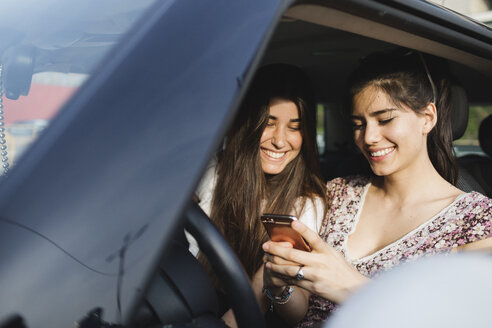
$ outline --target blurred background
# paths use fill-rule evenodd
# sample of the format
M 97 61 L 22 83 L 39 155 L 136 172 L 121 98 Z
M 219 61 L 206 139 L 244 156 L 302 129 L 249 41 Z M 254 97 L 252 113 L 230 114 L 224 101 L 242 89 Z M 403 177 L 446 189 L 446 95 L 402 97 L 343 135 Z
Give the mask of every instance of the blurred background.
M 478 136 L 478 132 L 480 124 L 485 117 L 492 114 L 492 106 L 489 104 L 470 104 L 470 109 L 468 126 L 466 131 L 462 138 L 454 142 L 455 150 L 458 156 L 461 156 L 469 154 L 475 154 L 484 155 L 479 145 Z M 492 0 L 428 0 L 428 1 L 450 9 L 470 17 L 476 21 L 486 25 L 492 28 Z
M 432 2 L 448 8 L 473 18 L 492 27 L 492 0 L 429 0 L 429 2 Z

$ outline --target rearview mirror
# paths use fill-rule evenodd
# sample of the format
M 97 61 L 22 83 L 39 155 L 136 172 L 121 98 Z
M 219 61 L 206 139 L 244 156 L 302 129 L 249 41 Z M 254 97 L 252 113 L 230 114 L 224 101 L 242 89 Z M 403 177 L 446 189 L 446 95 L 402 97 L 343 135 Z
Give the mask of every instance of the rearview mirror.
M 31 46 L 21 45 L 17 45 L 6 50 L 2 58 L 3 70 L 2 75 L 2 79 L 5 95 L 8 99 L 17 100 L 21 94 L 25 96 L 29 93 L 33 73 L 35 48 Z

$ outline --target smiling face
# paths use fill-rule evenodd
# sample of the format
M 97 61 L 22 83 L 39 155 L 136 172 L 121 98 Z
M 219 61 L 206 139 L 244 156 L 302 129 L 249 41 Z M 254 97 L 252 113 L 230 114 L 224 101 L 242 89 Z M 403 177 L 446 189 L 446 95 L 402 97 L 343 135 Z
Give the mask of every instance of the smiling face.
M 260 140 L 260 153 L 261 165 L 264 173 L 275 175 L 281 173 L 287 165 L 289 163 L 298 156 L 302 146 L 301 122 L 298 109 L 295 103 L 289 100 L 274 98 L 269 102 L 269 118 Z
M 352 118 L 354 133 L 354 141 L 369 162 L 374 174 L 381 176 L 387 176 L 413 166 L 416 163 L 423 159 L 428 159 L 426 140 L 431 127 L 425 115 L 419 115 L 404 105 L 397 106 L 388 95 L 375 87 L 369 86 L 354 96 Z

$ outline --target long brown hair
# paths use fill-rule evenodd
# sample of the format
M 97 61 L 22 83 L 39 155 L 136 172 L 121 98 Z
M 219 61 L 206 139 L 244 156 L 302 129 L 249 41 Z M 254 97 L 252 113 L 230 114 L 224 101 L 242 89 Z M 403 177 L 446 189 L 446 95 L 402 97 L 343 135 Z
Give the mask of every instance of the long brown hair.
M 325 198 L 325 187 L 319 171 L 315 124 L 315 111 L 310 82 L 300 69 L 286 64 L 272 64 L 259 69 L 245 98 L 237 116 L 225 139 L 225 146 L 218 156 L 217 181 L 212 201 L 211 218 L 238 255 L 247 273 L 251 277 L 261 265 L 263 253 L 260 245 L 268 239 L 260 220 L 260 216 L 263 212 L 284 214 L 293 213 L 300 215 L 308 197 L 314 201 L 315 197 Z M 282 172 L 276 175 L 266 175 L 262 170 L 259 151 L 260 139 L 267 123 L 269 112 L 269 101 L 274 98 L 280 98 L 292 101 L 297 105 L 301 122 L 301 132 L 303 139 L 301 150 L 298 156 L 288 164 Z
M 376 53 L 367 57 L 352 75 L 349 81 L 348 108 L 350 112 L 353 106 L 352 102 L 355 96 L 370 85 L 384 92 L 397 104 L 404 104 L 418 114 L 430 103 L 434 103 L 437 109 L 437 123 L 427 137 L 428 154 L 432 163 L 441 176 L 455 186 L 458 176 L 458 169 L 452 145 L 453 140 L 450 113 L 451 108 L 450 99 L 450 76 L 445 62 L 439 58 L 404 49 L 399 49 L 390 53 Z

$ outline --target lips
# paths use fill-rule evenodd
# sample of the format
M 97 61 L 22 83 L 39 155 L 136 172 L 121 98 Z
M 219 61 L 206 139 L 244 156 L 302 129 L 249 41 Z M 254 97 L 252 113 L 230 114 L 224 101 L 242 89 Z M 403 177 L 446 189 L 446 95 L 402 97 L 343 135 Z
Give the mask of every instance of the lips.
M 381 160 L 385 158 L 386 158 L 386 156 L 394 151 L 396 147 L 392 146 L 394 147 L 390 147 L 376 150 L 368 150 L 368 152 L 372 160 Z
M 273 160 L 277 160 L 281 159 L 285 156 L 287 152 L 276 152 L 261 148 L 262 152 L 269 158 Z
M 383 156 L 391 152 L 396 148 L 394 147 L 389 147 L 391 148 L 387 148 L 373 152 L 370 152 L 370 155 L 373 157 L 378 157 Z

